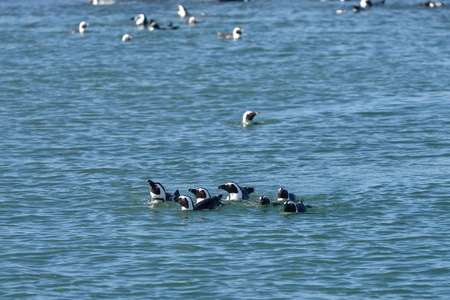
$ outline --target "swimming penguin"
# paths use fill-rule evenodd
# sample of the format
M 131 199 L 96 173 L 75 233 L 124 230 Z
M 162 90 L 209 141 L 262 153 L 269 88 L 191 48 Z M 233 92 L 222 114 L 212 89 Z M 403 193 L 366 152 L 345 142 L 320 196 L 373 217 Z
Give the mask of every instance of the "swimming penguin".
M 172 22 L 171 22 L 165 27 L 160 29 L 167 30 L 165 29 L 175 30 L 179 28 L 179 26 L 173 26 Z
M 383 5 L 385 4 L 385 0 L 383 0 L 379 2 L 375 2 L 375 3 L 370 0 L 360 0 L 360 4 L 359 5 L 361 9 L 366 9 L 373 6 L 378 6 Z
M 303 203 L 302 201 L 295 203 L 292 201 L 285 201 L 283 207 L 284 212 L 293 212 L 297 213 L 302 212 L 306 212 L 306 207 Z
M 71 33 L 84 33 L 87 26 L 91 25 L 90 24 L 84 21 L 81 21 L 79 25 L 79 29 L 75 30 L 72 30 Z
M 258 206 L 267 205 L 269 205 L 271 203 L 269 198 L 266 196 L 260 196 L 259 200 L 258 201 Z
M 199 188 L 195 189 L 189 189 L 189 192 L 193 193 L 196 198 L 196 203 L 198 203 L 208 198 L 211 198 L 210 194 L 208 190 L 204 188 Z
M 187 23 L 190 25 L 196 25 L 198 22 L 197 18 L 194 16 L 190 16 L 192 17 L 188 17 L 190 18 L 184 22 Z
M 260 112 L 252 111 L 247 111 L 243 114 L 242 123 L 245 126 L 250 124 L 255 116 L 260 114 L 258 113 Z
M 353 8 L 353 12 L 357 13 L 361 11 L 361 7 L 358 5 L 354 5 Z
M 238 39 L 240 38 L 242 33 L 245 30 L 239 27 L 235 27 L 232 33 L 217 33 L 217 38 L 229 38 Z
M 278 190 L 278 194 L 277 201 L 297 201 L 297 197 L 293 193 L 289 193 L 286 188 L 285 190 L 283 187 Z
M 437 7 L 441 7 L 445 5 L 441 2 L 434 2 L 428 1 L 430 2 L 427 2 L 423 5 L 426 7 L 432 8 Z
M 229 182 L 227 183 L 219 186 L 218 189 L 222 189 L 228 192 L 229 194 L 226 199 L 227 200 L 239 200 L 243 199 L 244 200 L 248 200 L 250 199 L 249 194 L 254 192 L 254 188 L 252 187 L 242 187 L 237 184 L 237 183 L 233 182 Z
M 182 18 L 187 17 L 185 16 L 189 16 L 189 14 L 187 10 L 183 5 L 179 4 L 177 4 L 178 10 L 178 15 Z
M 128 34 L 125 34 L 124 36 L 123 34 L 122 41 L 128 41 L 132 39 L 132 36 Z
M 182 208 L 182 210 L 202 210 L 213 209 L 219 206 L 222 206 L 223 204 L 221 201 L 222 195 L 216 195 L 216 196 L 205 199 L 203 201 L 199 202 L 194 205 L 192 199 L 188 196 L 183 195 L 181 196 L 174 197 L 174 201 L 180 204 Z
M 93 5 L 111 5 L 115 4 L 115 0 L 90 0 L 90 3 Z
M 130 20 L 134 20 L 136 24 L 136 26 L 147 26 L 148 22 L 147 18 L 145 14 L 140 14 L 136 16 L 131 18 Z
M 157 24 L 155 20 L 152 19 L 149 21 L 148 30 L 152 31 L 155 30 L 166 30 L 171 29 L 173 30 L 178 29 L 178 26 L 174 26 L 172 25 L 174 24 L 170 23 L 165 27 L 161 27 Z
M 152 201 L 163 201 L 161 202 L 169 201 L 173 201 L 175 196 L 176 197 L 181 195 L 177 189 L 174 194 L 166 193 L 165 189 L 164 188 L 160 183 L 151 181 L 152 180 L 147 180 L 150 186 L 150 194 L 152 198 Z
M 372 3 L 370 0 L 360 0 L 360 7 L 363 9 L 365 9 L 374 5 Z

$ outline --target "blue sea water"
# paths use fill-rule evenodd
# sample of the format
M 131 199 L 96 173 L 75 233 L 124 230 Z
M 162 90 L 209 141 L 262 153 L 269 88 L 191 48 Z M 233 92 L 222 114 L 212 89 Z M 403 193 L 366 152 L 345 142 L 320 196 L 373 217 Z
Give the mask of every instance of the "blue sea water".
M 450 293 L 450 201 L 450 7 L 426 9 L 416 0 L 392 1 L 359 13 L 352 13 L 353 2 L 305 0 L 258 0 L 230 3 L 190 0 L 182 2 L 199 20 L 198 26 L 190 26 L 177 16 L 176 1 L 116 0 L 93 6 L 86 0 L 0 1 L 0 119 L 0 162 L 2 171 L 0 193 L 0 295 L 2 299 L 86 299 L 109 298 L 274 299 L 291 298 L 314 299 L 446 299 Z M 168 191 L 190 195 L 188 188 L 207 187 L 212 194 L 225 193 L 216 187 L 231 180 L 256 189 L 250 200 L 233 202 L 212 211 L 183 211 L 177 203 L 151 203 L 147 179 L 161 182 Z M 305 214 L 284 213 L 281 206 L 257 207 L 257 199 L 264 194 L 274 201 L 279 187 L 284 187 L 313 207 Z M 142 12 L 162 25 L 172 22 L 179 30 L 153 31 L 138 29 L 130 19 Z M 216 39 L 217 32 L 232 31 L 237 25 L 245 29 L 240 40 Z M 255 125 L 243 127 L 240 120 L 247 109 L 259 111 Z M 90 23 L 85 34 L 69 34 L 82 20 Z M 120 40 L 125 32 L 134 36 L 128 43 Z M 335 14 L 336 9 L 345 9 L 347 14 Z

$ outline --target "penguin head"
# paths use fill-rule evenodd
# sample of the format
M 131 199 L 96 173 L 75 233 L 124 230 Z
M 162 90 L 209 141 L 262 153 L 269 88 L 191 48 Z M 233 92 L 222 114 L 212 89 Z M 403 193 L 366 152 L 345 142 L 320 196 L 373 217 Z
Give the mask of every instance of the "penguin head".
M 295 203 L 291 201 L 285 201 L 283 207 L 284 212 L 297 212 L 297 208 Z
M 270 199 L 266 196 L 260 196 L 258 203 L 259 206 L 266 205 L 270 204 Z
M 239 200 L 243 198 L 243 194 L 241 188 L 237 183 L 233 182 L 229 182 L 225 184 L 219 186 L 218 189 L 222 189 L 228 192 L 229 194 L 229 196 L 227 198 L 227 200 Z
M 188 20 L 188 24 L 192 25 L 196 25 L 198 22 L 197 18 L 193 16 L 191 16 Z
M 189 189 L 189 192 L 193 193 L 196 198 L 199 199 L 204 199 L 211 198 L 210 194 L 208 190 L 204 188 L 198 188 L 196 189 Z
M 219 186 L 218 189 L 222 189 L 228 192 L 229 193 L 238 193 L 240 192 L 240 188 L 238 184 L 234 182 L 229 182 L 225 184 Z
M 242 121 L 245 126 L 248 122 L 251 122 L 256 115 L 259 115 L 259 112 L 253 111 L 247 111 L 243 114 L 243 118 Z
M 150 193 L 152 197 L 152 200 L 160 200 L 165 201 L 166 197 L 166 193 L 164 188 L 161 184 L 157 182 L 153 182 L 152 180 L 147 180 L 150 186 Z
M 287 199 L 289 198 L 289 194 L 287 190 L 283 187 L 278 190 L 278 200 L 282 200 Z
M 86 27 L 90 25 L 88 22 L 82 21 L 81 23 L 80 21 L 79 28 L 79 32 L 82 33 L 85 31 Z
M 182 208 L 182 210 L 193 210 L 194 208 L 193 202 L 191 198 L 188 196 L 182 195 L 174 198 L 174 201 L 180 204 Z
M 234 28 L 233 33 L 233 38 L 236 39 L 240 38 L 242 33 L 245 30 L 239 27 L 235 27 L 237 28 Z
M 146 26 L 147 24 L 147 19 L 145 14 L 140 14 L 135 17 L 131 19 L 136 21 L 136 25 L 139 26 Z

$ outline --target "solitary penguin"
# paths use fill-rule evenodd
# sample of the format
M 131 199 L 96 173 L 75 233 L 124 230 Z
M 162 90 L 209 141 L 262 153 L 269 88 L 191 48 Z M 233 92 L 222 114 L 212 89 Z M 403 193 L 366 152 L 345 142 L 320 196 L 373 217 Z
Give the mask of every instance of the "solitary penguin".
M 146 27 L 148 25 L 148 21 L 146 15 L 144 14 L 140 14 L 136 16 L 131 18 L 131 20 L 134 20 L 136 24 L 136 26 Z
M 246 111 L 243 115 L 242 122 L 243 126 L 246 126 L 252 123 L 254 117 L 257 115 L 259 115 L 259 112 L 255 111 Z
M 232 33 L 217 33 L 217 38 L 228 38 L 238 39 L 240 38 L 242 33 L 245 30 L 239 27 L 235 27 Z
M 297 201 L 297 197 L 293 193 L 289 193 L 286 188 L 281 187 L 278 191 L 277 201 L 293 201 L 291 202 Z
M 70 31 L 70 33 L 84 33 L 86 29 L 86 27 L 90 25 L 88 22 L 82 21 L 81 23 L 80 21 L 79 27 L 78 29 Z
M 173 201 L 175 196 L 176 197 L 181 195 L 177 189 L 174 194 L 166 193 L 165 189 L 161 184 L 157 182 L 153 182 L 152 180 L 147 180 L 150 186 L 150 194 L 152 198 L 152 201 L 163 201 L 161 202 L 169 201 Z
M 205 199 L 200 202 L 199 202 L 194 205 L 193 200 L 188 196 L 183 195 L 181 196 L 174 197 L 174 201 L 180 204 L 182 208 L 182 210 L 202 210 L 213 209 L 224 204 L 221 201 L 222 195 L 216 195 L 216 196 Z
M 195 189 L 189 189 L 189 192 L 193 193 L 196 198 L 196 203 L 198 203 L 208 198 L 211 198 L 210 194 L 208 190 L 204 188 L 199 188 Z
M 295 203 L 294 202 L 289 200 L 290 201 L 285 201 L 283 207 L 284 212 L 293 212 L 295 213 L 306 212 L 306 207 L 303 203 L 302 201 Z
M 222 189 L 228 192 L 229 194 L 225 200 L 248 200 L 250 199 L 249 194 L 254 192 L 254 188 L 252 187 L 242 187 L 237 184 L 237 183 L 233 182 L 229 182 L 227 183 L 219 186 L 218 189 Z

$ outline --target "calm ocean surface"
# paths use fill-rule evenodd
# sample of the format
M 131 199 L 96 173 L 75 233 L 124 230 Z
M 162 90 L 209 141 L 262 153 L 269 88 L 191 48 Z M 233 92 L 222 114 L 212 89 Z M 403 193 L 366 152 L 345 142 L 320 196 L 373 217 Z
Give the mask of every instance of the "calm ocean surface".
M 1 0 L 0 5 L 0 166 L 2 171 L 0 191 L 0 298 L 5 299 L 146 299 L 448 299 L 450 285 L 450 7 L 424 9 L 417 0 L 386 1 L 386 5 L 356 14 L 351 11 L 354 2 L 303 0 L 255 0 L 245 3 L 219 3 L 214 1 L 186 0 L 182 2 L 199 20 L 198 26 L 188 26 L 177 16 L 176 0 L 159 1 L 123 0 L 93 7 L 88 0 Z M 212 194 L 225 193 L 216 186 L 231 181 L 256 188 L 249 201 L 234 202 L 212 211 L 183 211 L 177 203 L 152 204 L 147 179 L 161 182 L 170 193 L 177 189 L 189 196 L 188 188 L 207 187 Z M 285 187 L 313 207 L 307 214 L 284 214 L 281 206 L 256 207 L 257 198 L 264 194 L 275 200 L 278 187 Z M 129 18 L 143 12 L 163 25 L 172 22 L 181 28 L 173 31 L 139 30 Z M 237 25 L 245 29 L 241 40 L 216 39 L 216 32 L 231 31 Z M 245 110 L 260 111 L 253 126 L 243 127 L 240 122 Z M 85 34 L 69 34 L 82 20 L 90 23 Z M 134 36 L 128 43 L 120 40 L 125 32 Z M 337 15 L 336 9 L 347 9 L 347 14 Z

